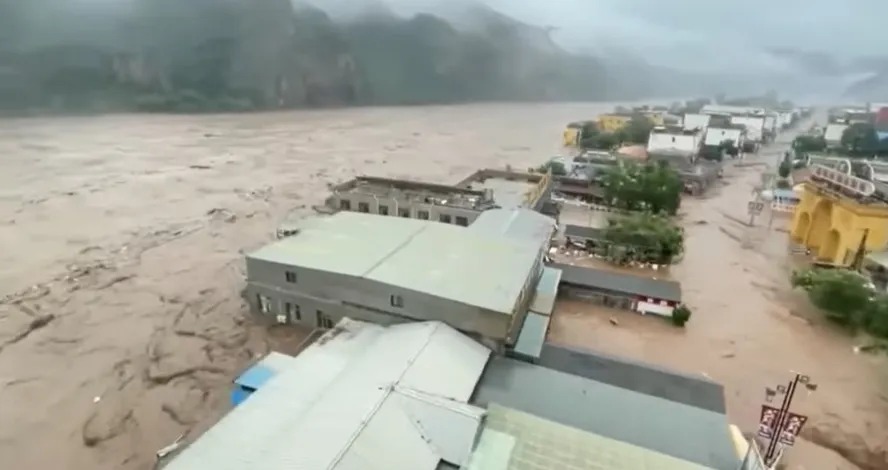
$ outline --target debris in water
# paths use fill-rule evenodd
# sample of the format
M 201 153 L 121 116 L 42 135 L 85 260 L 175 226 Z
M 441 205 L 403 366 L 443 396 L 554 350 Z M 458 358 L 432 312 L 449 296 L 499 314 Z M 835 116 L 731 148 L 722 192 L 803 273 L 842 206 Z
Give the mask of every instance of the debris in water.
M 160 461 L 168 456 L 177 450 L 181 445 L 185 435 L 184 433 L 178 436 L 175 441 L 168 445 L 156 451 L 156 460 Z
M 220 219 L 227 223 L 234 223 L 237 219 L 237 215 L 228 210 L 223 208 L 214 208 L 205 213 L 209 216 Z

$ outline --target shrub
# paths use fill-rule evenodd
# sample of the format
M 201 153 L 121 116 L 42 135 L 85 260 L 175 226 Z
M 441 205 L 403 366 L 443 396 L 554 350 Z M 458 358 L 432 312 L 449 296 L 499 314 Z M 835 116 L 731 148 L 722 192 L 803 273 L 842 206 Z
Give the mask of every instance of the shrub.
M 673 310 L 671 320 L 674 325 L 680 327 L 684 327 L 687 322 L 690 318 L 692 314 L 691 310 L 685 305 L 681 305 Z

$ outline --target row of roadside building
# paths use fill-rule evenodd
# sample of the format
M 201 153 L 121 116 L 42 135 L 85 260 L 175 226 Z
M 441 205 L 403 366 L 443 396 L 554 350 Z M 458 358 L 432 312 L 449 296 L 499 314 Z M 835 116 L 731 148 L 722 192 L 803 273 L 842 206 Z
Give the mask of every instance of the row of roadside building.
M 271 354 L 237 379 L 233 394 L 237 407 L 169 464 L 169 470 L 282 469 L 487 470 L 578 469 L 694 469 L 735 470 L 739 464 L 737 437 L 726 418 L 723 388 L 714 381 L 550 343 L 547 332 L 558 296 L 610 296 L 625 308 L 667 318 L 682 299 L 678 283 L 552 263 L 547 257 L 558 223 L 549 198 L 557 182 L 549 174 L 524 177 L 518 172 L 484 170 L 453 186 L 364 177 L 334 187 L 323 207 L 331 214 L 287 222 L 278 229 L 279 239 L 247 255 L 245 297 L 254 312 L 271 320 L 316 328 L 317 333 L 298 355 Z

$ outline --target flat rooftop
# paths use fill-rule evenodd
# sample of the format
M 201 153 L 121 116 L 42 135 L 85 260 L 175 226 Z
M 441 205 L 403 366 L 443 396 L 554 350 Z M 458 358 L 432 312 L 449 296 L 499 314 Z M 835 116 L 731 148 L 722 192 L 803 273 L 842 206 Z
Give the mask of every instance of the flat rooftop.
M 247 255 L 248 260 L 261 260 L 286 265 L 362 278 L 411 290 L 505 314 L 511 314 L 517 299 L 538 259 L 541 243 L 534 237 L 505 236 L 496 230 L 478 230 L 430 221 L 407 218 L 381 216 L 348 211 L 342 211 L 310 224 L 297 234 L 269 244 Z M 528 224 L 526 228 L 537 230 L 539 224 Z
M 418 203 L 467 208 L 480 210 L 493 205 L 493 201 L 485 192 L 461 187 L 405 180 L 362 176 L 333 187 L 334 193 L 343 194 L 361 194 L 389 198 L 396 198 Z
M 502 208 L 510 209 L 535 206 L 540 196 L 540 185 L 544 174 L 488 169 L 483 169 L 476 172 L 457 184 L 458 186 L 477 191 L 487 191 L 492 193 L 495 205 Z

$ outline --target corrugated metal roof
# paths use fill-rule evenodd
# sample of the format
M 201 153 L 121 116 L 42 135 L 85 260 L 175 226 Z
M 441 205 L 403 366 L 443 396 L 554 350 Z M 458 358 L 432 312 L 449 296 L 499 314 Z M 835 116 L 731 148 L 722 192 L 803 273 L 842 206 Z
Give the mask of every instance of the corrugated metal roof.
M 536 211 L 524 208 L 514 209 L 493 209 L 482 212 L 474 222 L 470 225 L 468 229 L 492 235 L 503 236 L 536 243 L 541 246 L 549 240 L 555 229 L 555 220 Z
M 489 410 L 485 426 L 480 438 L 477 456 L 473 455 L 468 470 L 526 470 L 549 469 L 576 470 L 596 469 L 619 470 L 707 470 L 707 467 L 593 433 L 567 426 L 507 407 L 493 404 Z
M 529 312 L 526 316 L 512 352 L 518 357 L 528 359 L 534 362 L 539 359 L 545 340 L 548 330 L 550 319 L 550 315 L 543 315 Z
M 674 281 L 656 279 L 626 274 L 605 270 L 581 267 L 558 263 L 552 263 L 550 267 L 560 269 L 562 273 L 561 283 L 581 285 L 606 290 L 676 302 L 681 302 L 681 285 Z
M 292 366 L 275 377 L 189 447 L 168 466 L 166 470 L 242 470 L 246 468 L 269 470 L 434 470 L 441 458 L 454 459 L 461 465 L 470 453 L 483 410 L 466 404 L 486 364 L 490 351 L 440 322 L 412 323 L 384 328 L 346 319 L 300 354 Z
M 583 377 L 603 383 L 722 414 L 727 413 L 723 386 L 700 375 L 690 375 L 648 364 L 585 349 L 577 349 L 546 343 L 543 348 L 538 364 L 548 368 Z
M 731 441 L 727 419 L 725 415 L 636 392 L 508 358 L 496 357 L 490 360 L 481 382 L 478 386 L 473 402 L 481 406 L 499 404 L 568 426 L 718 470 L 735 470 L 739 463 Z
M 532 312 L 544 315 L 551 315 L 554 307 L 562 274 L 560 270 L 549 267 L 544 267 L 536 288 L 534 296 L 529 309 Z
M 312 225 L 296 235 L 273 243 L 252 253 L 247 257 L 288 265 L 364 278 L 510 315 L 537 259 L 541 246 L 536 242 L 520 238 L 504 238 L 500 235 L 436 222 L 396 217 L 390 217 L 343 211 L 326 218 L 325 222 Z
M 242 373 L 233 383 L 255 389 L 259 388 L 272 377 L 293 365 L 296 359 L 292 356 L 287 355 L 275 352 L 271 352 Z

